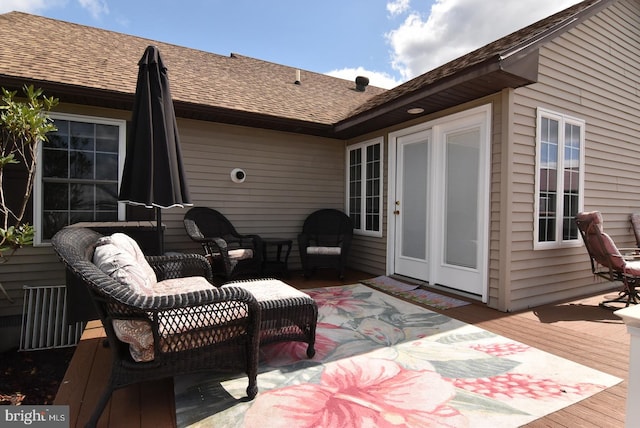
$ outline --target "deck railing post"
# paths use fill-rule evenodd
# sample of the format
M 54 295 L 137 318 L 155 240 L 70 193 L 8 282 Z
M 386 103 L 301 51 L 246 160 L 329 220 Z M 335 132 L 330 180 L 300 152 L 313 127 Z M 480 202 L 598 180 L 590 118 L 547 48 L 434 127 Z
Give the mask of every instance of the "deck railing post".
M 637 425 L 640 420 L 640 408 L 637 403 L 640 403 L 640 305 L 632 306 L 616 311 L 615 314 L 621 317 L 627 326 L 627 330 L 631 337 L 629 364 L 628 389 L 627 395 L 625 427 L 630 428 Z

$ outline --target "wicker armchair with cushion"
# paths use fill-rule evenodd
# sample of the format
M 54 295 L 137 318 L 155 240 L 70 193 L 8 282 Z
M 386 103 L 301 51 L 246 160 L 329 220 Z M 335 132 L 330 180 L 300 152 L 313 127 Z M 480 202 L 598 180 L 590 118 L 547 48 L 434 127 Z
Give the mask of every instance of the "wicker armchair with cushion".
M 238 233 L 230 221 L 222 213 L 207 207 L 196 207 L 191 209 L 185 214 L 183 222 L 186 232 L 192 240 L 201 244 L 206 257 L 210 261 L 214 275 L 222 277 L 223 282 L 233 279 L 259 277 L 262 269 L 262 251 L 263 247 L 261 238 L 257 235 L 243 235 Z
M 302 232 L 298 236 L 298 241 L 301 260 L 305 278 L 309 276 L 316 268 L 333 268 L 338 270 L 340 279 L 343 279 L 353 234 L 353 224 L 349 216 L 341 211 L 334 209 L 321 209 L 310 214 L 304 222 Z
M 210 265 L 203 256 L 191 254 L 145 257 L 134 240 L 120 233 L 105 237 L 94 231 L 79 227 L 66 227 L 53 236 L 53 247 L 66 266 L 68 272 L 82 282 L 88 289 L 103 325 L 113 357 L 109 381 L 92 415 L 89 425 L 95 425 L 114 390 L 130 384 L 200 371 L 245 372 L 248 376 L 247 396 L 253 399 L 257 393 L 257 372 L 259 344 L 260 310 L 256 299 L 247 291 L 238 287 L 215 288 L 209 281 L 211 274 Z

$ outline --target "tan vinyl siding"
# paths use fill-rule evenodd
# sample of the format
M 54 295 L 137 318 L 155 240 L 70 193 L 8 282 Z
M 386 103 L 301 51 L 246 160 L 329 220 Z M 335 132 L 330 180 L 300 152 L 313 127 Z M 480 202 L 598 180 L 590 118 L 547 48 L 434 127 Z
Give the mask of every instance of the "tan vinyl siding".
M 241 233 L 256 233 L 265 236 L 293 239 L 290 265 L 294 270 L 300 267 L 296 237 L 307 215 L 319 208 L 345 209 L 345 146 L 384 136 L 383 237 L 355 235 L 349 266 L 369 273 L 384 274 L 387 268 L 388 204 L 388 134 L 399 129 L 488 103 L 493 105 L 492 123 L 488 305 L 501 310 L 515 310 L 611 288 L 611 284 L 597 280 L 591 274 L 584 247 L 533 251 L 536 109 L 540 107 L 586 120 L 585 209 L 603 211 L 606 229 L 621 248 L 635 244 L 628 222 L 629 212 L 640 211 L 640 102 L 640 3 L 636 0 L 619 0 L 567 32 L 559 31 L 557 38 L 540 47 L 539 82 L 524 88 L 512 89 L 346 141 L 179 118 L 178 124 L 182 141 L 183 157 L 193 201 L 198 206 L 209 206 L 224 212 Z M 64 272 L 51 247 L 24 248 L 2 268 L 1 282 L 16 301 L 13 305 L 0 297 L 0 316 L 21 313 L 22 285 L 52 285 L 64 282 Z M 201 251 L 184 233 L 182 221 L 186 209 L 175 208 L 163 211 L 163 221 L 166 226 L 165 247 L 166 251 Z M 128 120 L 131 112 L 63 104 L 56 111 Z M 247 174 L 246 182 L 239 184 L 232 183 L 229 173 L 235 168 L 243 168 Z
M 339 140 L 190 120 L 179 120 L 178 125 L 182 146 L 183 161 L 187 174 L 191 196 L 195 206 L 208 206 L 219 210 L 229 218 L 240 233 L 255 233 L 265 237 L 279 237 L 291 239 L 293 243 L 289 260 L 291 269 L 300 268 L 297 236 L 307 215 L 319 208 L 334 208 L 344 210 L 345 190 L 345 143 Z M 65 283 L 64 270 L 50 246 L 22 249 L 6 264 L 2 265 L 2 283 L 15 302 L 11 305 L 5 298 L 0 298 L 0 316 L 19 314 L 22 309 L 23 285 L 56 285 Z M 162 212 L 165 229 L 165 251 L 201 252 L 200 248 L 187 237 L 181 220 L 188 209 L 172 208 Z M 126 112 L 66 105 L 56 110 L 61 112 L 126 119 L 130 114 Z M 374 259 L 359 265 L 364 269 L 370 267 L 374 270 L 379 258 L 369 255 L 372 246 L 363 245 L 363 260 Z M 233 168 L 243 168 L 247 174 L 246 182 L 239 184 L 231 182 L 230 173 Z
M 0 296 L 0 317 L 21 314 L 23 306 L 23 286 L 48 286 L 65 284 L 65 274 L 61 263 L 49 244 L 36 247 L 26 247 L 18 250 L 14 256 L 10 257 L 8 262 L 0 265 L 0 281 L 14 302 L 10 303 L 4 296 Z M 68 104 L 61 104 L 55 108 L 55 112 L 101 117 L 107 117 L 116 119 L 125 120 L 130 117 L 130 112 Z
M 26 247 L 21 249 L 4 264 L 0 266 L 1 271 L 0 280 L 10 297 L 14 300 L 13 305 L 4 296 L 0 296 L 0 317 L 22 314 L 23 304 L 23 286 L 48 286 L 65 284 L 65 273 L 60 262 L 49 245 L 40 247 Z
M 289 261 L 293 269 L 301 267 L 296 238 L 307 215 L 320 208 L 333 208 L 344 210 L 344 143 L 338 140 L 189 120 L 178 120 L 186 172 L 194 206 L 207 206 L 218 210 L 228 217 L 241 234 L 253 233 L 265 237 L 287 238 L 294 241 Z M 199 247 L 189 240 L 184 231 L 182 221 L 186 209 L 177 208 L 163 212 L 163 223 L 167 224 L 166 248 L 180 251 L 200 251 Z M 248 174 L 244 183 L 233 183 L 230 178 L 230 172 L 235 168 L 241 168 Z
M 355 269 L 370 273 L 376 275 L 384 275 L 386 272 L 386 243 L 385 239 L 366 236 L 360 236 L 356 235 L 354 238 L 349 260 L 349 265 Z
M 533 251 L 535 155 L 535 128 L 536 108 L 541 107 L 586 120 L 585 187 L 584 210 L 601 210 L 604 216 L 606 232 L 610 233 L 619 247 L 631 246 L 635 243 L 629 229 L 628 217 L 631 212 L 640 210 L 640 184 L 637 167 L 640 163 L 640 106 L 637 101 L 640 90 L 640 5 L 634 1 L 621 1 L 574 28 L 540 50 L 539 83 L 515 91 L 514 120 L 513 200 L 512 204 L 513 220 L 511 280 L 508 309 L 515 310 L 595 291 L 611 288 L 611 283 L 595 280 L 591 272 L 584 247 Z
M 387 246 L 387 224 L 388 202 L 388 147 L 387 132 L 370 135 L 348 142 L 346 146 L 372 140 L 383 136 L 381 151 L 383 166 L 382 176 L 383 180 L 383 187 L 381 196 L 383 200 L 382 217 L 382 237 L 367 236 L 358 234 L 354 234 L 349 260 L 349 265 L 355 269 L 376 275 L 386 275 Z M 345 175 L 344 190 L 347 185 Z M 346 160 L 345 162 L 345 173 L 346 171 Z

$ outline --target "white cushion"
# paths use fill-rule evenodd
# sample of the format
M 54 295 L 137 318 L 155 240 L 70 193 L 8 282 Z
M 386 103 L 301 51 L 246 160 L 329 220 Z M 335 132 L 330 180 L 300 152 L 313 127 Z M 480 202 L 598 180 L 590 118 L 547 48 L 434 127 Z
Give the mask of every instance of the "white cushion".
M 340 255 L 341 253 L 341 247 L 335 247 L 313 246 L 309 246 L 306 250 L 308 255 Z
M 125 320 L 115 319 L 112 323 L 116 335 L 121 342 L 129 343 L 129 348 L 130 354 L 135 361 L 140 362 L 150 361 L 154 359 L 154 344 L 152 330 L 149 322 L 144 320 Z M 213 285 L 208 282 L 204 277 L 183 277 L 181 278 L 172 278 L 158 282 L 154 288 L 153 295 L 171 295 L 213 288 Z M 183 325 L 180 330 L 184 331 L 212 324 L 215 320 L 203 313 L 200 321 L 189 323 L 185 321 Z M 168 317 L 166 322 L 174 326 L 180 323 Z
M 194 277 L 172 278 L 158 282 L 155 274 L 135 240 L 122 233 L 116 233 L 112 235 L 100 238 L 94 253 L 93 262 L 98 268 L 118 282 L 131 288 L 135 293 L 148 296 L 171 295 L 207 289 L 214 287 L 203 277 Z M 150 322 L 143 320 L 125 320 L 117 319 L 112 321 L 113 328 L 119 340 L 129 344 L 130 353 L 134 361 L 150 361 L 154 359 L 154 345 Z M 185 325 L 185 331 L 195 326 Z
M 294 298 L 310 298 L 309 295 L 277 279 L 259 279 L 261 280 L 255 280 L 230 282 L 221 286 L 222 288 L 229 287 L 237 287 L 245 289 L 255 297 L 258 302 L 278 301 L 278 300 Z
M 254 254 L 252 249 L 235 249 L 233 250 L 229 250 L 228 253 L 230 258 L 236 260 L 242 260 L 249 259 L 253 258 Z
M 131 254 L 140 265 L 147 275 L 151 276 L 156 281 L 155 273 L 147 261 L 144 254 L 135 240 L 123 233 L 115 233 L 108 237 L 101 238 L 102 240 L 107 241 L 126 251 Z
M 240 260 L 250 259 L 253 258 L 254 254 L 252 249 L 232 249 L 228 251 L 228 255 L 230 259 L 241 261 Z M 214 259 L 218 259 L 221 257 L 220 253 L 216 253 L 212 255 Z
M 153 294 L 153 289 L 157 282 L 157 278 L 153 270 L 146 260 L 143 254 L 135 241 L 123 234 L 113 234 L 116 235 L 121 235 L 112 240 L 113 236 L 100 238 L 97 244 L 93 257 L 93 262 L 98 268 L 118 282 L 131 288 L 134 292 L 144 295 L 149 295 Z
M 629 275 L 636 276 L 640 276 L 640 261 L 636 260 L 632 261 L 630 261 L 626 262 L 624 269 L 624 273 Z
M 116 335 L 120 341 L 130 344 L 129 349 L 130 354 L 134 361 L 141 362 L 152 361 L 154 358 L 154 341 L 149 322 L 141 320 L 121 319 L 112 320 L 112 325 Z

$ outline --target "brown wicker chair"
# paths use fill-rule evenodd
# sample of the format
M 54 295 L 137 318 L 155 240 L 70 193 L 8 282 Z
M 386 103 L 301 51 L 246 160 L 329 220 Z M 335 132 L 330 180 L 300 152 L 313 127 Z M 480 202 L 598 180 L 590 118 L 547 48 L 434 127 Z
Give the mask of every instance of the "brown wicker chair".
M 309 276 L 318 268 L 333 268 L 338 270 L 340 279 L 343 279 L 353 234 L 353 224 L 349 216 L 341 211 L 334 209 L 321 209 L 310 214 L 304 222 L 302 232 L 298 237 L 300 255 L 305 278 Z
M 585 244 L 589 257 L 593 274 L 614 282 L 622 282 L 622 288 L 616 298 L 601 302 L 600 306 L 618 310 L 620 304 L 627 306 L 640 303 L 640 294 L 636 288 L 640 285 L 640 253 L 637 248 L 631 249 L 618 248 L 610 236 L 604 232 L 602 215 L 598 211 L 578 213 L 575 218 L 576 224 Z
M 205 255 L 210 262 L 213 270 L 213 274 L 222 278 L 223 282 L 240 278 L 255 278 L 261 276 L 262 268 L 262 255 L 263 247 L 261 238 L 257 235 L 243 235 L 238 233 L 230 221 L 222 213 L 207 207 L 196 207 L 191 209 L 185 214 L 183 222 L 188 236 L 194 241 L 202 245 Z
M 251 399 L 257 395 L 257 375 L 259 344 L 260 310 L 257 301 L 249 292 L 238 287 L 215 288 L 206 279 L 211 279 L 211 267 L 203 256 L 192 254 L 146 257 L 157 278 L 157 287 L 171 282 L 173 277 L 185 291 L 178 294 L 141 294 L 105 273 L 93 263 L 95 251 L 100 234 L 89 229 L 78 227 L 67 227 L 58 232 L 52 239 L 53 247 L 71 274 L 84 283 L 89 290 L 106 333 L 113 357 L 109 381 L 91 417 L 89 425 L 95 426 L 114 390 L 134 383 L 200 371 L 245 372 L 248 376 L 247 396 Z M 118 337 L 117 324 L 123 322 L 136 322 L 152 333 L 150 358 L 140 361 L 134 356 L 130 342 L 126 343 Z M 194 282 L 199 282 L 199 289 L 187 291 Z

